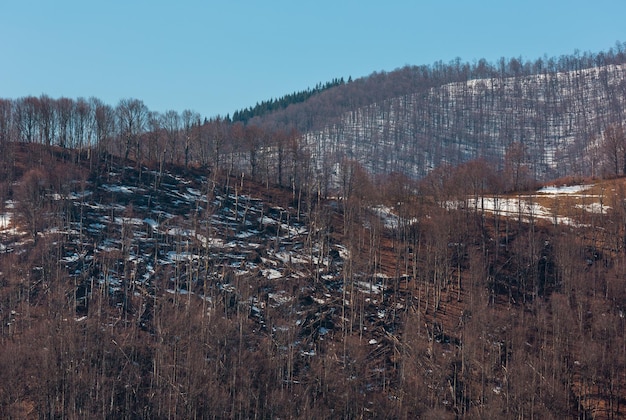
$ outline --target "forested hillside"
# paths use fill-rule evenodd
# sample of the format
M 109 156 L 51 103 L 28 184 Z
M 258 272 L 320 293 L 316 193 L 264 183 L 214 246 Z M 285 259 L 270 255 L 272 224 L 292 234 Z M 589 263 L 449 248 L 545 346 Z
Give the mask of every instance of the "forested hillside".
M 623 124 L 626 104 L 626 57 L 622 45 L 607 53 L 576 55 L 526 61 L 520 59 L 500 60 L 496 65 L 481 61 L 471 64 L 458 61 L 447 64 L 437 63 L 433 66 L 407 67 L 388 73 L 377 73 L 353 83 L 333 89 L 305 103 L 267 117 L 260 123 L 296 126 L 304 134 L 303 139 L 322 172 L 333 172 L 332 166 L 346 158 L 358 161 L 374 173 L 401 172 L 413 177 L 422 177 L 441 164 L 455 165 L 477 158 L 486 158 L 503 167 L 507 153 L 519 145 L 523 147 L 523 159 L 530 167 L 534 177 L 544 180 L 573 174 L 588 176 L 601 175 L 598 142 L 607 126 Z
M 0 100 L 0 381 L 0 413 L 7 418 L 435 418 L 620 418 L 626 416 L 626 141 L 623 129 L 624 55 L 619 51 L 528 63 L 518 60 L 409 68 L 337 85 L 275 112 L 237 122 L 222 118 L 204 119 L 194 111 L 155 113 L 137 99 L 124 99 L 114 107 L 97 99 L 34 97 Z
M 523 159 L 530 167 L 535 178 L 544 180 L 568 175 L 593 176 L 601 174 L 597 164 L 600 159 L 597 142 L 607 127 L 622 124 L 626 103 L 626 65 L 621 64 L 593 68 L 528 76 L 506 77 L 494 77 L 447 84 L 421 92 L 394 98 L 356 109 L 343 115 L 340 122 L 328 125 L 321 130 L 307 133 L 305 139 L 311 150 L 320 152 L 319 161 L 347 157 L 361 162 L 373 173 L 401 172 L 421 177 L 442 164 L 456 165 L 473 159 L 482 158 L 503 164 L 505 157 L 517 143 L 523 147 Z
M 374 179 L 354 163 L 342 199 L 324 199 L 316 189 L 301 190 L 262 183 L 247 176 L 159 162 L 141 164 L 118 156 L 23 143 L 4 143 L 0 248 L 0 379 L 0 409 L 10 418 L 53 418 L 282 417 L 317 418 L 355 417 L 430 418 L 480 417 L 607 418 L 624 415 L 626 311 L 624 206 L 626 185 L 622 179 L 524 194 L 498 195 L 498 171 L 482 160 L 431 175 L 420 184 L 399 175 Z

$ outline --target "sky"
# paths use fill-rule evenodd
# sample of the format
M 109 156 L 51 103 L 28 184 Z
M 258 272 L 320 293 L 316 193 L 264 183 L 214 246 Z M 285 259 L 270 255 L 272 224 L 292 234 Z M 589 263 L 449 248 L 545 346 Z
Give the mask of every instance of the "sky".
M 615 47 L 616 42 L 626 42 L 626 0 L 527 0 L 523 1 L 451 0 L 319 0 L 315 1 L 279 0 L 183 0 L 173 1 L 151 0 L 0 0 L 0 97 L 14 99 L 30 95 L 75 98 L 96 97 L 114 107 L 123 98 L 141 99 L 150 110 L 158 112 L 192 110 L 208 118 L 227 115 L 265 100 L 275 98 L 341 77 L 357 79 L 375 72 L 390 71 L 408 65 L 429 65 L 438 61 L 449 62 L 457 58 L 472 63 L 482 58 L 494 63 L 500 58 L 520 57 L 531 60 L 589 51 L 595 53 Z

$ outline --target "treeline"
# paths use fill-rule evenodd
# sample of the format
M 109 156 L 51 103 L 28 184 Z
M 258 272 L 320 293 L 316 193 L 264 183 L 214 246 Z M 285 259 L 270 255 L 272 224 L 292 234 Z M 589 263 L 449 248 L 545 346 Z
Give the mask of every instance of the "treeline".
M 156 112 L 150 110 L 139 99 L 123 99 L 114 107 L 96 98 L 51 98 L 46 95 L 0 100 L 0 141 L 30 142 L 72 148 L 89 148 L 106 151 L 139 162 L 176 163 L 201 166 L 216 170 L 241 171 L 256 175 L 263 173 L 265 182 L 294 183 L 294 167 L 287 168 L 286 147 L 301 160 L 306 156 L 318 182 L 326 189 L 337 175 L 333 168 L 346 158 L 359 161 L 372 173 L 402 172 L 412 177 L 422 177 L 441 164 L 455 165 L 482 157 L 502 166 L 508 149 L 518 143 L 522 145 L 525 161 L 537 179 L 573 174 L 599 176 L 597 145 L 608 126 L 622 124 L 626 100 L 624 45 L 618 43 L 614 49 L 596 54 L 586 53 L 531 61 L 515 58 L 489 63 L 484 60 L 471 64 L 458 59 L 446 64 L 439 62 L 429 66 L 408 66 L 389 73 L 381 72 L 347 83 L 339 79 L 240 111 L 232 118 L 204 118 L 192 110 Z
M 95 98 L 74 100 L 66 98 L 55 99 L 43 95 L 39 97 L 30 96 L 13 100 L 0 100 L 0 143 L 18 142 L 29 143 L 110 154 L 133 160 L 137 165 L 156 164 L 171 164 L 200 166 L 212 172 L 244 172 L 261 179 L 267 183 L 296 186 L 303 179 L 300 174 L 307 170 L 305 155 L 297 146 L 298 133 L 293 130 L 272 130 L 258 126 L 232 122 L 219 117 L 210 120 L 202 119 L 198 113 L 188 110 L 179 113 L 172 110 L 161 113 L 150 111 L 142 101 L 137 99 L 123 99 L 114 108 Z
M 304 90 L 285 95 L 277 99 L 266 100 L 253 106 L 241 110 L 235 111 L 232 117 L 232 122 L 241 122 L 245 123 L 256 117 L 262 117 L 267 114 L 286 108 L 290 105 L 304 102 L 313 96 L 318 94 L 326 90 L 345 84 L 343 77 L 341 78 L 336 78 L 329 82 L 323 83 L 318 83 L 313 89 L 309 88 Z M 351 78 L 347 81 L 351 83 Z

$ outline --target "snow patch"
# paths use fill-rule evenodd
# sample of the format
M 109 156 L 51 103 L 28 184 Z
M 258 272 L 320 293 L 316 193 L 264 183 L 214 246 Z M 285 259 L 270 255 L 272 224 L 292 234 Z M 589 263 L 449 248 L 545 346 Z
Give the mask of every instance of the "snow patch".
M 0 229 L 7 229 L 10 227 L 12 216 L 10 213 L 3 213 L 5 214 L 0 214 Z
M 603 214 L 607 213 L 607 211 L 612 208 L 609 206 L 604 205 L 600 203 L 594 202 L 595 203 L 585 204 L 576 204 L 575 207 L 583 210 L 590 213 Z
M 561 194 L 565 195 L 574 194 L 578 194 L 589 189 L 593 187 L 593 185 L 574 185 L 570 186 L 547 186 L 542 188 L 537 191 L 537 193 L 542 194 L 558 195 Z
M 284 277 L 283 276 L 278 270 L 270 268 L 271 269 L 267 269 L 261 270 L 261 273 L 267 278 L 271 280 L 272 280 Z

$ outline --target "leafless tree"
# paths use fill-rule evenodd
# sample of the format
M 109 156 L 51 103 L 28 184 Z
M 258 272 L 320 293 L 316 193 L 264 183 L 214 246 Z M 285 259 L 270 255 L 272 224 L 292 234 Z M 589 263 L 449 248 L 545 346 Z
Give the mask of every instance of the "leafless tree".
M 170 162 L 173 162 L 175 158 L 181 134 L 181 117 L 175 110 L 167 110 L 161 117 L 162 120 L 161 125 L 164 129 L 167 137 L 167 145 L 166 150 L 162 151 L 168 153 L 170 157 Z
M 120 134 L 120 140 L 124 146 L 123 153 L 125 159 L 129 159 L 131 150 L 134 146 L 136 159 L 140 159 L 140 142 L 141 134 L 145 131 L 148 114 L 148 109 L 142 101 L 137 99 L 121 99 L 116 108 L 117 117 L 119 122 Z
M 190 162 L 192 149 L 191 151 L 192 144 L 197 144 L 195 138 L 198 134 L 198 129 L 200 122 L 200 114 L 197 113 L 190 110 L 184 110 L 181 116 L 183 132 L 184 146 L 183 154 L 184 156 L 184 165 L 188 166 Z
M 621 173 L 626 175 L 626 138 L 623 129 L 621 125 L 610 125 L 605 130 L 603 136 L 602 148 L 606 160 L 607 168 L 612 175 L 616 176 Z

